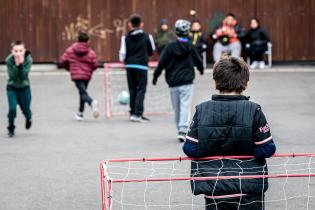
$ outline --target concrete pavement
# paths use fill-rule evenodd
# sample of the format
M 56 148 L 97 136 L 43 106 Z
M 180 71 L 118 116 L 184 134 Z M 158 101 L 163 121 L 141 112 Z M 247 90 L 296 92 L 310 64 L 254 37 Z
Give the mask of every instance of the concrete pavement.
M 103 108 L 101 119 L 93 120 L 88 109 L 86 113 L 87 119 L 83 122 L 75 122 L 74 117 L 78 100 L 77 91 L 66 73 L 56 74 L 35 74 L 31 75 L 33 96 L 32 107 L 34 114 L 34 125 L 30 131 L 24 130 L 24 120 L 20 111 L 18 115 L 16 137 L 10 140 L 6 134 L 6 114 L 7 110 L 4 73 L 0 77 L 0 210 L 23 209 L 59 209 L 63 210 L 76 209 L 100 209 L 101 203 L 99 173 L 99 164 L 101 160 L 112 158 L 183 156 L 180 144 L 175 140 L 176 132 L 173 124 L 172 116 L 156 116 L 151 118 L 152 122 L 145 124 L 130 123 L 124 116 L 105 120 Z M 315 127 L 315 72 L 308 72 L 278 72 L 252 73 L 249 90 L 245 94 L 250 95 L 252 100 L 261 104 L 269 122 L 277 147 L 277 153 L 306 152 L 315 153 L 315 140 L 313 135 Z M 204 76 L 197 76 L 193 103 L 197 104 L 208 99 L 215 92 L 212 86 L 211 76 L 208 71 Z M 303 197 L 278 202 L 270 203 L 269 209 L 288 209 L 306 209 L 307 198 Z M 102 107 L 104 107 L 103 82 L 103 75 L 99 72 L 92 81 L 89 88 L 91 95 L 100 101 Z M 268 200 L 283 199 L 284 182 L 272 182 L 267 195 Z M 293 193 L 301 194 L 306 193 L 306 189 L 299 180 L 296 184 L 292 179 L 293 186 L 287 185 L 286 191 Z M 311 195 L 315 197 L 315 180 L 311 179 Z M 311 197 L 310 209 L 314 209 L 314 197 Z M 304 178 L 302 183 L 309 183 Z M 127 207 L 123 209 L 133 209 Z M 140 195 L 139 200 L 143 199 Z

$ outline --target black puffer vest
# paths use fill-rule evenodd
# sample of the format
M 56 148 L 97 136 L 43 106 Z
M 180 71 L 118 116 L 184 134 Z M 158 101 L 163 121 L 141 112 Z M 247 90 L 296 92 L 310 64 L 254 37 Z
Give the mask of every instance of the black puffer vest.
M 254 115 L 259 105 L 249 101 L 247 97 L 243 96 L 224 96 L 214 95 L 211 101 L 204 102 L 196 107 L 198 138 L 198 157 L 215 156 L 227 156 L 254 155 L 253 127 Z M 267 166 L 265 160 L 260 160 L 250 159 L 245 160 L 229 159 L 220 159 L 208 161 L 192 161 L 191 166 L 191 177 L 226 176 L 267 175 Z M 266 191 L 268 187 L 267 179 L 230 179 L 226 180 L 191 181 L 192 192 L 196 195 L 200 194 L 215 195 L 223 195 L 243 193 L 246 194 L 260 194 Z

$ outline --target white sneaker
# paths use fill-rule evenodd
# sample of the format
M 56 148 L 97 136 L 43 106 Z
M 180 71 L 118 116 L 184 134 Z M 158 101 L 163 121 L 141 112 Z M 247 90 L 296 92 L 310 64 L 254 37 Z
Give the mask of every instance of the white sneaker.
M 98 118 L 100 114 L 99 111 L 99 105 L 98 101 L 94 100 L 93 101 L 91 105 L 92 110 L 92 114 L 94 118 Z
M 186 138 L 186 133 L 184 132 L 179 132 L 177 138 L 180 142 L 184 142 Z
M 130 116 L 129 120 L 132 121 L 134 121 L 136 116 L 134 115 L 130 115 Z
M 251 65 L 250 66 L 251 69 L 256 69 L 258 67 L 259 63 L 258 61 L 253 61 Z
M 75 114 L 75 119 L 78 121 L 83 121 L 84 119 L 83 113 L 81 112 L 79 112 Z
M 141 117 L 140 117 L 133 115 L 130 117 L 130 121 L 133 122 L 141 122 Z
M 259 63 L 259 67 L 260 69 L 264 69 L 265 67 L 265 62 L 264 61 L 260 61 Z

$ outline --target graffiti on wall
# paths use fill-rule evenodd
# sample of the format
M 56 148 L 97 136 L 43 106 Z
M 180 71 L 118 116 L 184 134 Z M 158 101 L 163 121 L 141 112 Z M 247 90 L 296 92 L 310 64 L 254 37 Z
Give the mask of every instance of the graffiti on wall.
M 112 24 L 108 27 L 107 27 L 101 22 L 97 24 L 93 25 L 89 20 L 78 16 L 76 19 L 76 21 L 69 24 L 64 27 L 64 31 L 62 33 L 62 39 L 65 40 L 69 41 L 73 41 L 77 39 L 78 32 L 81 31 L 87 32 L 90 36 L 93 36 L 101 39 L 105 39 L 106 40 L 110 35 L 114 34 L 117 38 L 126 33 L 128 21 L 128 19 L 122 19 L 118 18 L 113 20 Z

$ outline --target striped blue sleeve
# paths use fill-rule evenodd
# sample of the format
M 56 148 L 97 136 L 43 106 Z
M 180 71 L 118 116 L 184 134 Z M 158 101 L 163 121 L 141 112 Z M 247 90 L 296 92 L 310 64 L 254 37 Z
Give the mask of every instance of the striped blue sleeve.
M 268 158 L 272 156 L 275 152 L 276 151 L 276 147 L 272 139 L 270 142 L 269 140 L 266 144 L 258 146 L 255 147 L 255 151 L 254 152 L 255 158 L 260 159 Z
M 197 157 L 198 149 L 198 134 L 197 117 L 197 113 L 195 113 L 191 122 L 190 127 L 186 136 L 186 140 L 183 146 L 183 150 L 185 154 L 189 157 L 193 158 Z

